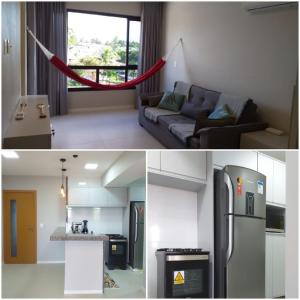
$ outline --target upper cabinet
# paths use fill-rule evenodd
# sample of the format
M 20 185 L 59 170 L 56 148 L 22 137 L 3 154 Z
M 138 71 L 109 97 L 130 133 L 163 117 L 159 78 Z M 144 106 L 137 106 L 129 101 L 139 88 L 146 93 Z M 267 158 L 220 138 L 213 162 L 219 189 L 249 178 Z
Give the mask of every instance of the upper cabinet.
M 263 154 L 258 153 L 258 171 L 266 176 L 267 180 L 266 181 L 266 201 L 269 203 L 279 205 L 285 205 L 286 201 L 285 190 L 286 180 L 286 176 L 285 165 L 284 163 Z
M 258 156 L 258 171 L 266 176 L 266 202 L 273 202 L 273 179 L 274 167 L 274 163 L 272 158 L 265 155 L 263 155 L 259 153 Z
M 69 193 L 69 206 L 104 207 L 127 207 L 127 188 L 70 188 Z
M 274 172 L 273 191 L 273 202 L 279 204 L 285 205 L 286 203 L 286 165 L 281 162 L 274 160 Z
M 257 152 L 253 151 L 214 151 L 213 154 L 213 164 L 218 167 L 222 168 L 227 165 L 233 165 L 237 166 L 244 167 L 257 171 Z
M 154 169 L 160 170 L 160 161 L 161 151 L 148 151 L 147 154 L 148 167 Z
M 195 151 L 161 151 L 161 171 L 175 174 L 179 175 L 193 178 L 206 181 L 206 153 Z
M 154 184 L 194 191 L 198 191 L 202 185 L 206 183 L 206 152 L 202 151 L 148 151 L 148 180 L 150 184 Z

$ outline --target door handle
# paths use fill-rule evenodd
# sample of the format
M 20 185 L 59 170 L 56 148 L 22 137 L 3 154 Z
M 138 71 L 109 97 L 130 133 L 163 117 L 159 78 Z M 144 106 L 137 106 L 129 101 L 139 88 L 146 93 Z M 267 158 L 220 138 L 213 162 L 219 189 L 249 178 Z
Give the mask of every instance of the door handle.
M 224 172 L 224 182 L 226 185 L 228 189 L 228 199 L 229 203 L 228 210 L 228 246 L 226 254 L 227 263 L 228 263 L 231 257 L 233 252 L 234 242 L 234 231 L 233 233 L 234 227 L 234 218 L 233 211 L 234 213 L 233 190 L 232 183 L 228 174 Z
M 134 207 L 135 209 L 135 236 L 134 241 L 136 244 L 138 237 L 138 211 L 136 207 Z
M 28 227 L 27 229 L 32 232 L 33 232 L 33 227 Z

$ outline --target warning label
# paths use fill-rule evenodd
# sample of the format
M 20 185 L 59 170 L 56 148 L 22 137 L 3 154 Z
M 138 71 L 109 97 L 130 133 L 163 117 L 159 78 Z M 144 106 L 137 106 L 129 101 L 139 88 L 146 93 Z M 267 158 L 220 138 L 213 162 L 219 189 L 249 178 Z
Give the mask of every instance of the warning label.
M 116 251 L 117 249 L 117 245 L 112 245 L 112 251 Z
M 184 284 L 184 271 L 174 271 L 174 285 Z

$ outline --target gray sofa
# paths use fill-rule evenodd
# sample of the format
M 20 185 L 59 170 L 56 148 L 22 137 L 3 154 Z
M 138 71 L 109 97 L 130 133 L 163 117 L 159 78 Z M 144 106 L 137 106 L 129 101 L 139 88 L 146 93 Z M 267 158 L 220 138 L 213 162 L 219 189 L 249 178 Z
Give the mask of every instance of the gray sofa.
M 206 89 L 195 85 L 191 85 L 181 82 L 176 82 L 174 86 L 174 92 L 186 95 L 186 101 L 179 112 L 168 111 L 157 107 L 164 93 L 141 95 L 139 101 L 139 124 L 145 128 L 150 133 L 166 147 L 173 149 L 197 148 L 206 149 L 236 149 L 240 147 L 240 137 L 241 133 L 266 129 L 267 124 L 258 120 L 257 109 L 257 105 L 250 99 L 230 95 Z M 235 117 L 229 120 L 211 120 L 207 118 L 214 109 L 225 103 Z

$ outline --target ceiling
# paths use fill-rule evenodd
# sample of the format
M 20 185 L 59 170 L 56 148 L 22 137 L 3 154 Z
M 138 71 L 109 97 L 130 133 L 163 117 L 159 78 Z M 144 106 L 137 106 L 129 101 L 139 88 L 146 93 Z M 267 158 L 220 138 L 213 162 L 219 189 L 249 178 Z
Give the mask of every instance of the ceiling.
M 66 160 L 64 166 L 67 170 L 65 174 L 71 177 L 82 178 L 100 179 L 105 172 L 119 157 L 124 151 L 56 151 L 52 150 L 50 151 L 16 151 L 19 155 L 20 159 L 7 159 L 2 157 L 2 175 L 37 176 L 61 176 L 61 165 L 60 158 L 65 158 Z M 99 167 L 95 170 L 85 170 L 83 166 L 87 163 L 97 163 Z M 78 158 L 73 158 L 72 154 L 78 154 Z

